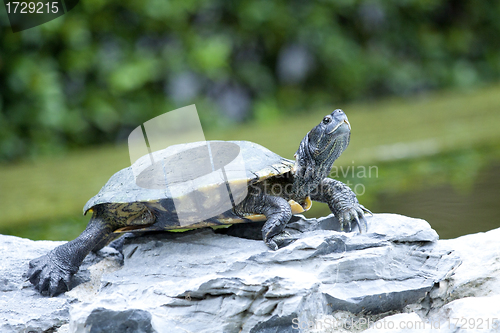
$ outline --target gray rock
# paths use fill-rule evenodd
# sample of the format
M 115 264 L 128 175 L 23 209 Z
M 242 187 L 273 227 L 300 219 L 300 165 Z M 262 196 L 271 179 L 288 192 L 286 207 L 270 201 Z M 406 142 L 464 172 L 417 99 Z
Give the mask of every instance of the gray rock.
M 430 306 L 425 312 L 419 311 L 423 319 L 439 328 L 441 332 L 500 332 L 500 247 L 499 243 L 500 235 L 500 228 L 483 233 L 467 235 L 454 239 L 440 241 L 439 246 L 445 248 L 454 248 L 456 253 L 461 257 L 462 263 L 451 277 L 440 282 L 440 287 L 435 289 L 429 294 Z
M 130 329 L 145 332 L 307 332 L 309 328 L 300 328 L 298 323 L 313 322 L 323 316 L 337 316 L 341 313 L 352 313 L 358 316 L 382 316 L 389 311 L 402 311 L 410 305 L 425 302 L 441 283 L 449 283 L 451 274 L 461 260 L 448 244 L 438 242 L 438 236 L 425 221 L 391 214 L 377 214 L 368 218 L 369 231 L 365 234 L 339 232 L 338 221 L 331 216 L 318 219 L 294 219 L 287 230 L 299 240 L 277 251 L 270 251 L 262 241 L 232 236 L 238 230 L 220 234 L 206 228 L 183 233 L 159 233 L 126 238 L 123 245 L 123 258 L 110 246 L 87 257 L 75 281 L 75 286 L 71 291 L 54 298 L 41 297 L 23 277 L 30 260 L 47 252 L 62 242 L 33 241 L 0 235 L 0 246 L 3 256 L 0 266 L 0 319 L 0 332 L 48 331 L 57 332 L 99 332 Z
M 485 297 L 468 297 L 456 300 L 449 303 L 438 309 L 437 313 L 431 316 L 420 316 L 416 313 L 401 313 L 385 317 L 377 321 L 372 322 L 369 329 L 365 330 L 366 333 L 384 332 L 412 332 L 433 333 L 437 332 L 442 333 L 469 332 L 500 332 L 500 295 Z
M 368 332 L 412 332 L 416 331 L 424 333 L 439 332 L 500 332 L 500 246 L 498 241 L 500 237 L 500 228 L 483 233 L 467 235 L 454 239 L 439 241 L 438 247 L 445 249 L 453 248 L 455 253 L 459 255 L 462 261 L 461 265 L 448 278 L 441 281 L 428 295 L 425 301 L 413 309 L 417 312 L 395 314 L 373 322 Z
M 445 248 L 453 248 L 463 261 L 462 265 L 456 269 L 456 273 L 450 281 L 450 285 L 447 288 L 447 293 L 445 301 L 448 301 L 460 298 L 469 297 L 500 295 L 500 228 L 483 233 L 478 233 L 464 236 L 453 239 L 440 241 L 439 245 Z
M 84 329 L 90 333 L 106 333 L 110 332 L 131 333 L 152 333 L 157 332 L 152 328 L 151 321 L 151 315 L 149 312 L 142 310 L 132 309 L 121 311 L 114 311 L 103 308 L 96 308 L 90 313 L 85 322 Z

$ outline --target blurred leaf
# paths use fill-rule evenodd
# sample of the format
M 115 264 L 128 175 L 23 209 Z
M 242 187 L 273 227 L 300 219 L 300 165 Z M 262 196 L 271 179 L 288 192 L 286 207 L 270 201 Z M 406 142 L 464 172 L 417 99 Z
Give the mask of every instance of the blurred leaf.
M 277 121 L 280 117 L 280 110 L 275 100 L 271 98 L 260 100 L 255 104 L 254 109 L 255 107 L 254 113 L 256 121 L 260 123 L 271 123 Z
M 80 3 L 69 13 L 40 26 L 14 34 L 4 25 L 8 22 L 5 12 L 1 12 L 4 24 L 0 39 L 0 95 L 2 118 L 1 130 L 5 132 L 0 143 L 0 160 L 13 160 L 48 151 L 78 147 L 124 139 L 128 129 L 179 105 L 179 99 L 169 87 L 172 77 L 184 72 L 193 72 L 197 76 L 195 100 L 200 104 L 206 126 L 218 128 L 234 124 L 220 111 L 220 86 L 238 86 L 248 97 L 245 103 L 253 104 L 243 109 L 255 114 L 242 114 L 237 119 L 272 119 L 278 114 L 307 112 L 310 107 L 323 107 L 355 100 L 367 100 L 388 95 L 410 95 L 430 90 L 454 88 L 467 89 L 500 80 L 500 3 L 493 1 L 411 0 L 397 1 L 292 1 L 242 0 L 236 1 L 202 0 L 171 1 L 155 0 L 89 0 Z M 301 45 L 315 62 L 302 78 L 291 83 L 280 80 L 280 54 L 291 45 Z
M 212 78 L 220 77 L 224 72 L 225 70 L 229 69 L 229 57 L 231 53 L 231 41 L 227 38 L 223 36 L 215 36 L 207 38 L 196 37 L 192 43 L 192 53 L 191 57 L 193 66 Z
M 124 64 L 115 69 L 110 75 L 109 79 L 110 87 L 113 91 L 120 93 L 136 89 L 142 86 L 149 81 L 153 80 L 156 77 L 158 65 L 155 59 L 147 58 L 142 58 Z

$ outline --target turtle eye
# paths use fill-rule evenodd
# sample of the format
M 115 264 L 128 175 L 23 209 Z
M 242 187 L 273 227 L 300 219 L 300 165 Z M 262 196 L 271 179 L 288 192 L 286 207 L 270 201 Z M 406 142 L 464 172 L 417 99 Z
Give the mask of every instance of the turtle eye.
M 326 115 L 323 119 L 322 123 L 326 125 L 328 124 L 332 121 L 331 117 L 327 116 Z

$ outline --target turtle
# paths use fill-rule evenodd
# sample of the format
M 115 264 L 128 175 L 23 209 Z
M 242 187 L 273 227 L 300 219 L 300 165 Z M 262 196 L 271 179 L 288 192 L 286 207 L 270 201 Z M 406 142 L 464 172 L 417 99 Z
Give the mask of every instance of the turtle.
M 90 199 L 84 207 L 84 214 L 93 213 L 85 230 L 75 239 L 55 248 L 45 255 L 30 261 L 27 278 L 42 295 L 55 296 L 70 289 L 70 283 L 85 257 L 92 251 L 98 251 L 119 235 L 127 232 L 148 231 L 179 231 L 207 227 L 221 227 L 239 223 L 265 221 L 262 228 L 262 239 L 270 250 L 277 250 L 296 240 L 284 230 L 292 215 L 306 211 L 311 207 L 312 201 L 327 203 L 331 211 L 338 219 L 343 230 L 352 231 L 352 225 L 356 225 L 360 233 L 366 232 L 368 227 L 364 215 L 371 212 L 360 204 L 355 194 L 346 184 L 328 177 L 334 162 L 348 146 L 350 140 L 351 126 L 345 113 L 341 109 L 337 109 L 326 115 L 302 140 L 294 156 L 295 160 L 286 159 L 255 143 L 246 141 L 211 141 L 180 144 L 152 153 L 113 175 L 96 196 Z M 241 162 L 234 167 L 230 164 L 236 160 Z

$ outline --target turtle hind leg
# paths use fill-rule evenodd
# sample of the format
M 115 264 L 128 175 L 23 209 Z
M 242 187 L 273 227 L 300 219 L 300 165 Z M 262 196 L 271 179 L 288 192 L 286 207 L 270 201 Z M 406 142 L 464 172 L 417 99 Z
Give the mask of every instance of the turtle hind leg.
M 235 212 L 241 215 L 245 213 L 265 214 L 267 220 L 262 228 L 262 237 L 266 245 L 272 250 L 276 250 L 287 245 L 296 240 L 297 239 L 293 238 L 286 232 L 284 230 L 292 215 L 291 207 L 285 198 L 263 194 L 258 193 L 250 193 L 245 200 L 236 207 Z
M 116 233 L 110 233 L 108 237 L 104 238 L 98 243 L 95 246 L 92 250 L 92 252 L 96 253 L 103 248 L 108 245 L 111 245 L 112 243 L 118 241 L 120 237 L 121 239 L 122 234 Z
M 292 241 L 286 242 L 287 235 L 283 234 L 284 230 L 292 215 L 290 206 L 286 200 L 280 197 L 268 196 L 267 195 L 263 197 L 264 205 L 259 213 L 262 213 L 266 216 L 267 220 L 262 229 L 262 237 L 267 246 L 273 250 L 277 250 L 281 246 L 287 245 Z
M 70 282 L 72 277 L 78 270 L 83 260 L 94 247 L 108 238 L 113 229 L 112 225 L 101 218 L 95 212 L 85 230 L 75 239 L 57 247 L 45 255 L 30 261 L 27 276 L 28 279 L 40 293 L 55 296 L 70 289 Z
M 30 262 L 27 274 L 28 279 L 35 287 L 39 291 L 43 294 L 48 294 L 54 296 L 63 292 L 69 289 L 70 281 L 72 277 L 78 270 L 85 257 L 94 249 L 98 250 L 108 243 L 112 237 L 112 232 L 120 228 L 131 226 L 142 226 L 154 223 L 155 219 L 154 215 L 143 203 L 137 202 L 123 204 L 119 203 L 105 204 L 97 205 L 93 207 L 93 215 L 84 231 L 76 239 L 57 247 L 44 256 L 35 259 Z

